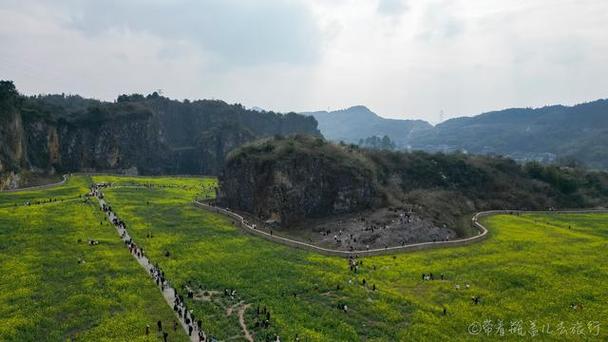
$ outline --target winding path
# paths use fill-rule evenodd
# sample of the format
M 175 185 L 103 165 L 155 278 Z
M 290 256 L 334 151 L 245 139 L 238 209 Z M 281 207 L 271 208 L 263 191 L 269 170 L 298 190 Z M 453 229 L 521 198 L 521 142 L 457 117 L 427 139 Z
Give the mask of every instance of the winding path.
M 253 342 L 254 340 L 252 336 L 248 330 L 246 325 L 244 316 L 245 312 L 250 306 L 250 304 L 245 304 L 240 307 L 238 311 L 238 315 L 239 323 L 244 334 L 245 339 L 250 342 Z
M 63 185 L 67 180 L 69 178 L 67 174 L 66 174 L 62 176 L 63 178 L 62 180 L 58 182 L 29 187 L 12 189 L 5 190 L 1 190 L 0 192 L 8 192 L 6 193 L 34 190 L 46 189 L 47 188 Z
M 326 248 L 300 241 L 279 236 L 263 231 L 259 230 L 248 224 L 244 217 L 226 208 L 217 207 L 195 200 L 193 205 L 206 210 L 222 214 L 236 220 L 235 223 L 245 231 L 272 241 L 293 247 L 315 251 L 327 255 L 341 256 L 345 257 L 354 256 L 377 255 L 441 247 L 448 246 L 461 246 L 466 245 L 483 240 L 487 237 L 488 229 L 478 222 L 478 218 L 489 212 L 482 212 L 475 215 L 472 220 L 473 226 L 477 228 L 479 232 L 478 235 L 472 237 L 447 241 L 429 242 L 425 242 L 405 245 L 374 249 L 347 251 Z
M 472 226 L 478 229 L 478 235 L 466 238 L 444 241 L 415 243 L 406 245 L 375 249 L 363 250 L 347 251 L 325 248 L 304 242 L 283 237 L 272 234 L 259 230 L 248 224 L 246 220 L 240 215 L 226 208 L 217 207 L 195 200 L 194 205 L 200 208 L 225 215 L 237 221 L 235 223 L 245 231 L 272 241 L 293 247 L 315 251 L 323 254 L 330 255 L 347 257 L 354 256 L 379 255 L 391 253 L 403 252 L 442 247 L 457 246 L 464 246 L 481 241 L 488 237 L 488 229 L 478 221 L 482 217 L 499 214 L 528 213 L 607 213 L 607 209 L 555 210 L 557 211 L 531 211 L 509 210 L 495 210 L 479 212 L 473 216 L 471 222 Z

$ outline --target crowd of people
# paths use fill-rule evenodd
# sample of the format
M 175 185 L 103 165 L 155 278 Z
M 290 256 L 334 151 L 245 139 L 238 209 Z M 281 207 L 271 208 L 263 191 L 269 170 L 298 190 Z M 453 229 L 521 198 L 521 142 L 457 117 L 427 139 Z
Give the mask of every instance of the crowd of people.
M 173 298 L 173 310 L 186 329 L 191 340 L 203 342 L 207 340 L 206 336 L 202 328 L 202 320 L 197 320 L 191 310 L 188 310 L 182 296 L 178 293 L 176 289 L 172 288 L 163 271 L 158 264 L 151 263 L 146 256 L 143 249 L 135 243 L 128 233 L 126 224 L 113 212 L 112 207 L 106 204 L 101 189 L 109 185 L 106 184 L 99 184 L 92 187 L 89 196 L 94 196 L 99 200 L 100 208 L 107 216 L 119 233 L 121 238 L 133 256 L 148 270 L 150 275 L 163 294 L 170 293 Z M 157 325 L 158 334 L 162 336 L 165 342 L 168 338 L 168 332 L 163 329 L 162 321 L 158 320 Z M 176 331 L 179 325 L 175 320 L 173 323 L 173 330 Z M 150 332 L 150 327 L 148 324 L 144 329 L 147 336 Z
M 199 341 L 205 341 L 206 337 L 202 329 L 202 320 L 196 318 L 192 311 L 188 309 L 182 295 L 178 294 L 176 289 L 172 289 L 174 296 L 173 309 L 177 316 L 182 320 L 186 327 L 190 337 L 197 336 Z M 190 290 L 187 297 L 192 298 L 192 293 Z
M 423 273 L 422 276 L 422 280 L 427 280 L 425 281 L 431 280 L 435 280 L 435 277 L 432 272 L 428 273 Z M 446 280 L 444 273 L 441 273 L 439 277 L 440 280 Z
M 54 198 L 48 198 L 48 200 L 37 200 L 33 201 L 29 200 L 22 203 L 22 205 L 27 207 L 29 206 L 36 205 L 40 205 L 53 203 L 60 202 L 64 202 L 65 198 L 58 198 L 60 199 Z M 79 196 L 74 197 L 76 198 L 68 198 L 68 200 L 77 199 L 81 197 Z M 13 206 L 16 207 L 20 204 L 17 203 L 13 203 Z
M 258 327 L 268 329 L 270 326 L 271 315 L 270 312 L 266 306 L 262 307 L 261 309 L 259 305 L 256 307 L 255 316 L 255 323 L 254 325 L 257 329 Z M 276 339 L 278 340 L 279 338 L 277 335 Z

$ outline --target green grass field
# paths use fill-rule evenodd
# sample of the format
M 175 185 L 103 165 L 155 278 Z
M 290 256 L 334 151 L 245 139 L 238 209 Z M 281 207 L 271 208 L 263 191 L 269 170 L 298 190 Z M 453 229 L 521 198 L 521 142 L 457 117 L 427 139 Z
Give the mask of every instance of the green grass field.
M 26 192 L 0 193 L 0 341 L 121 340 L 145 340 L 144 327 L 149 323 L 154 332 L 155 321 L 173 322 L 172 312 L 145 272 L 128 253 L 114 229 L 104 219 L 94 202 L 85 203 L 78 197 L 86 192 L 90 183 L 104 181 L 125 186 L 105 190 L 106 198 L 127 225 L 134 240 L 145 248 L 151 260 L 159 263 L 175 287 L 186 285 L 195 291 L 195 298 L 187 300 L 209 334 L 223 340 L 244 340 L 236 313 L 247 304 L 251 305 L 244 313 L 245 323 L 258 341 L 279 334 L 282 340 L 323 341 L 550 340 L 606 340 L 608 316 L 608 214 L 537 214 L 492 216 L 483 220 L 490 231 L 490 237 L 484 242 L 470 246 L 365 258 L 358 273 L 349 272 L 347 260 L 290 248 L 245 234 L 233 226 L 228 218 L 193 207 L 192 198 L 212 196 L 216 182 L 213 178 L 77 176 L 61 187 Z M 261 317 L 254 313 L 257 306 L 269 308 L 271 325 L 267 329 L 256 326 Z M 430 272 L 437 276 L 445 273 L 446 280 L 422 281 L 421 274 Z M 179 330 L 169 341 L 186 340 L 185 334 Z M 237 290 L 234 298 L 222 294 L 225 288 Z M 87 244 L 88 239 L 100 240 L 101 244 L 93 247 Z M 39 205 L 23 206 L 24 201 L 43 202 Z M 475 306 L 471 296 L 479 296 L 482 300 Z M 339 309 L 338 304 L 347 304 L 348 312 Z M 159 339 L 153 332 L 148 340 Z M 47 204 L 49 197 L 58 199 Z
M 72 339 L 80 341 L 154 341 L 160 339 L 154 334 L 157 319 L 167 324 L 175 319 L 172 312 L 147 274 L 130 255 L 119 238 L 114 228 L 105 221 L 95 202 L 85 203 L 81 200 L 65 202 L 60 201 L 38 205 L 13 207 L 12 202 L 47 200 L 51 197 L 61 199 L 75 198 L 87 191 L 89 180 L 85 177 L 74 177 L 64 187 L 26 192 L 0 194 L 0 202 L 7 205 L 0 209 L 0 341 L 63 341 Z M 181 329 L 176 335 L 171 332 L 171 341 L 188 340 Z M 146 323 L 152 327 L 152 334 L 146 338 L 144 334 Z M 101 243 L 96 246 L 88 246 L 88 239 L 97 239 Z
M 73 200 L 79 198 L 80 195 L 87 193 L 91 181 L 89 177 L 81 176 L 70 177 L 65 184 L 58 186 L 45 189 L 25 191 L 0 193 L 0 208 L 23 206 L 27 202 L 34 204 L 38 202 L 48 202 L 54 200 L 58 201 Z
M 358 274 L 350 273 L 346 259 L 324 256 L 279 245 L 241 233 L 227 218 L 192 207 L 191 198 L 201 195 L 203 181 L 211 189 L 212 179 L 180 179 L 181 187 L 141 189 L 126 187 L 106 190 L 106 197 L 121 218 L 125 220 L 134 239 L 145 248 L 151 259 L 160 263 L 174 285 L 187 284 L 202 295 L 188 302 L 209 333 L 221 339 L 242 338 L 236 314 L 227 315 L 227 309 L 247 303 L 252 305 L 245 316 L 248 327 L 260 339 L 277 334 L 284 340 L 294 340 L 296 336 L 308 341 L 409 341 L 518 339 L 563 340 L 606 340 L 608 336 L 608 262 L 608 214 L 528 214 L 520 216 L 500 215 L 482 220 L 490 230 L 490 237 L 484 242 L 470 246 L 365 258 Z M 259 305 L 271 311 L 271 325 L 268 329 L 256 328 L 254 308 Z M 430 272 L 436 275 L 444 273 L 447 280 L 422 281 L 421 274 Z M 237 289 L 236 299 L 222 295 L 224 288 Z M 172 180 L 154 178 L 155 182 L 170 184 Z M 348 304 L 348 312 L 338 309 L 338 304 Z M 480 296 L 481 302 L 474 305 L 471 296 Z M 107 181 L 112 178 L 101 176 L 94 181 Z M 141 178 L 121 179 L 125 184 Z

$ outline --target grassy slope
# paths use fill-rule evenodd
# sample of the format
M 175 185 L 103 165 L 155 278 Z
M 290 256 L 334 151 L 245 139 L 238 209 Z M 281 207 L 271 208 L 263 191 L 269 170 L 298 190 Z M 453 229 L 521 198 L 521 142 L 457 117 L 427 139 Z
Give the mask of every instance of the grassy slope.
M 154 329 L 156 320 L 172 322 L 174 316 L 162 297 L 145 272 L 129 254 L 114 229 L 106 222 L 100 226 L 102 216 L 95 205 L 78 201 L 0 209 L 0 341 L 54 341 L 65 340 L 73 336 L 78 340 L 96 341 L 103 340 L 144 340 L 144 328 L 147 323 Z M 0 200 L 6 203 L 17 197 L 20 202 L 23 198 L 71 197 L 86 189 L 86 178 L 74 177 L 66 188 L 55 188 L 37 192 L 2 194 Z M 187 340 L 181 328 L 176 336 L 171 332 L 171 340 Z M 100 245 L 92 247 L 87 244 L 87 239 L 100 240 Z M 78 264 L 79 258 L 84 258 L 86 263 Z M 153 334 L 148 340 L 157 340 Z M 78 243 L 78 238 L 85 242 Z
M 15 192 L 0 192 L 0 208 L 20 206 L 29 201 L 33 203 L 40 201 L 41 202 L 48 202 L 49 199 L 64 200 L 74 199 L 88 192 L 90 182 L 90 178 L 83 176 L 74 176 L 69 178 L 65 185 L 44 189 L 23 191 Z
M 605 323 L 608 319 L 607 301 L 608 258 L 607 254 L 608 214 L 495 216 L 485 220 L 491 231 L 491 237 L 483 243 L 465 247 L 425 251 L 398 255 L 365 258 L 360 274 L 349 273 L 346 260 L 292 249 L 243 234 L 226 218 L 191 207 L 190 201 L 196 190 L 164 189 L 143 190 L 123 188 L 106 191 L 107 198 L 127 223 L 134 238 L 142 244 L 153 260 L 158 260 L 176 285 L 191 281 L 205 289 L 218 290 L 236 288 L 240 298 L 249 303 L 267 305 L 273 314 L 273 325 L 268 333 L 280 333 L 282 338 L 292 339 L 296 333 L 311 340 L 436 340 L 440 339 L 463 340 L 471 338 L 466 329 L 474 321 L 501 320 L 508 327 L 511 321 L 522 320 L 527 331 L 531 320 L 538 325 L 551 324 L 553 329 L 562 320 L 568 328 L 577 322 L 599 321 Z M 222 338 L 239 335 L 235 316 L 226 317 L 223 305 L 198 302 L 191 306 L 213 334 Z M 421 281 L 422 272 L 445 273 L 447 281 Z M 359 284 L 363 278 L 379 287 L 376 293 Z M 348 314 L 335 309 L 340 301 L 349 305 Z M 568 307 L 572 303 L 582 303 L 585 310 L 575 311 Z M 474 294 L 482 297 L 481 305 L 473 305 L 470 299 Z M 449 309 L 447 318 L 440 315 L 443 307 Z M 163 256 L 166 249 L 172 253 L 170 257 Z M 604 339 L 608 336 L 605 328 L 601 333 Z M 548 339 L 565 337 L 545 335 Z M 151 231 L 154 238 L 144 238 Z M 472 286 L 465 290 L 465 282 Z

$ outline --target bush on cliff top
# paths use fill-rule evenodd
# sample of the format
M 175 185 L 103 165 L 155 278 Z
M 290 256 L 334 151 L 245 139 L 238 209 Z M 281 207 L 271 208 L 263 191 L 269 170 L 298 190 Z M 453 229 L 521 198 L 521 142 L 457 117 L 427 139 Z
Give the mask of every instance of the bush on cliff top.
M 371 160 L 352 145 L 334 144 L 326 141 L 320 137 L 297 134 L 289 137 L 277 136 L 271 138 L 261 139 L 245 145 L 229 153 L 227 159 L 227 163 L 244 159 L 255 164 L 261 164 L 272 161 L 279 161 L 283 163 L 310 157 L 324 161 L 323 165 L 334 170 L 357 170 L 357 174 L 361 172 L 373 176 L 374 171 L 374 166 Z

